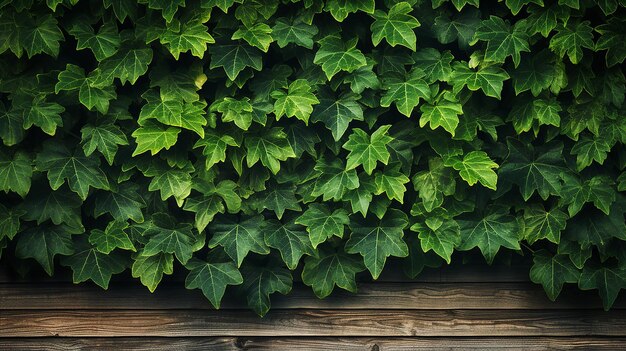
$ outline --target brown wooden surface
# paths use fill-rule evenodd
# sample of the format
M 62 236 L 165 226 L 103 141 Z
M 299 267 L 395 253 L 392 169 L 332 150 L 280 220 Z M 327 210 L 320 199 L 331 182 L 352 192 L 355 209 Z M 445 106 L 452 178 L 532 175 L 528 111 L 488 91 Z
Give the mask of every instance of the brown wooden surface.
M 19 351 L 38 351 L 43 349 L 53 351 L 132 349 L 146 351 L 170 351 L 174 350 L 203 351 L 227 351 L 260 350 L 287 351 L 297 350 L 348 351 L 376 350 L 381 351 L 395 350 L 399 351 L 422 350 L 442 351 L 447 350 L 494 350 L 525 351 L 572 350 L 623 351 L 626 344 L 626 338 L 602 338 L 592 337 L 570 338 L 541 337 L 509 338 L 484 337 L 462 338 L 378 338 L 346 337 L 332 338 L 292 337 L 286 338 L 264 337 L 245 338 L 217 337 L 192 337 L 174 338 L 153 337 L 149 338 L 44 338 L 0 339 L 0 349 Z
M 379 281 L 373 282 L 365 276 L 360 276 L 359 293 L 353 294 L 338 289 L 325 300 L 318 300 L 307 287 L 296 281 L 291 294 L 286 297 L 278 294 L 272 297 L 272 309 L 264 319 L 256 316 L 229 292 L 221 310 L 214 310 L 198 290 L 188 291 L 180 284 L 181 276 L 170 277 L 152 294 L 137 282 L 123 276 L 116 278 L 107 292 L 92 284 L 74 285 L 60 278 L 31 280 L 17 279 L 13 273 L 0 273 L 0 350 L 280 350 L 519 350 L 626 350 L 626 299 L 620 295 L 612 311 L 604 312 L 595 291 L 582 292 L 569 284 L 556 302 L 549 301 L 540 287 L 528 281 L 528 266 L 514 266 L 458 265 L 439 269 L 428 269 L 415 281 L 404 278 L 399 269 L 384 273 Z
M 529 282 L 509 283 L 442 283 L 438 284 L 414 282 L 396 283 L 377 282 L 373 283 L 360 283 L 357 295 L 338 289 L 330 296 L 324 299 L 318 299 L 309 287 L 296 283 L 288 296 L 277 294 L 272 297 L 272 309 L 433 309 L 437 310 L 460 309 L 482 309 L 486 310 L 501 309 L 540 309 L 551 310 L 572 308 L 577 309 L 602 309 L 601 301 L 595 292 L 582 292 L 571 286 L 554 302 L 550 301 L 540 286 Z M 187 290 L 178 285 L 170 284 L 159 286 L 153 294 L 138 283 L 130 284 L 112 284 L 106 292 L 98 286 L 85 284 L 79 286 L 69 283 L 29 284 L 6 284 L 0 284 L 0 310 L 10 309 L 99 310 L 129 309 L 152 310 L 191 309 L 212 309 L 211 305 L 199 290 Z M 247 309 L 242 300 L 226 297 L 222 305 L 222 309 Z M 613 310 L 626 309 L 626 298 L 622 295 L 613 306 Z

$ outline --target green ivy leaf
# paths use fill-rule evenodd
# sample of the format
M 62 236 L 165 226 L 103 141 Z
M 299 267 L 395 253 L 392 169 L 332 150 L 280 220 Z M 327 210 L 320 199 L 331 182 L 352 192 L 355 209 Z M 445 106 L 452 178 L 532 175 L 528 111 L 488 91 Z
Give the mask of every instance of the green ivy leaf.
M 519 66 L 521 59 L 520 52 L 530 52 L 530 46 L 528 42 L 528 36 L 524 28 L 516 25 L 512 28 L 508 21 L 504 21 L 502 18 L 495 16 L 490 16 L 488 20 L 481 21 L 480 25 L 476 30 L 474 37 L 474 41 L 486 41 L 487 45 L 485 51 L 485 59 L 495 62 L 503 63 L 508 56 L 512 57 L 515 67 Z
M 335 252 L 328 250 L 320 250 L 318 256 L 313 256 L 305 258 L 305 264 L 302 273 L 302 280 L 304 284 L 311 286 L 314 292 L 318 298 L 325 298 L 332 292 L 335 286 L 346 290 L 355 293 L 357 289 L 355 275 L 365 269 L 363 261 L 356 256 L 347 254 L 343 252 Z
M 264 233 L 261 229 L 265 223 L 262 216 L 254 216 L 240 221 L 230 217 L 221 217 L 209 224 L 208 229 L 213 235 L 208 244 L 209 248 L 213 248 L 219 245 L 223 247 L 225 251 L 236 263 L 238 268 L 250 251 L 261 254 L 269 254 L 269 249 L 264 240 Z
M 325 10 L 330 12 L 333 17 L 339 22 L 341 22 L 346 19 L 349 14 L 354 13 L 358 11 L 362 11 L 370 14 L 374 13 L 375 5 L 375 0 L 328 0 L 325 5 Z
M 71 190 L 77 193 L 83 200 L 87 198 L 90 187 L 107 190 L 110 188 L 108 180 L 106 176 L 99 167 L 99 160 L 82 155 L 82 152 L 73 154 L 64 145 L 50 141 L 46 144 L 44 150 L 37 155 L 35 162 L 36 169 L 46 173 L 51 187 L 54 191 L 67 182 Z
M 163 213 L 153 214 L 147 230 L 142 235 L 148 238 L 141 255 L 148 256 L 152 256 L 160 253 L 175 254 L 176 258 L 184 265 L 192 258 L 192 253 L 204 246 L 204 240 L 200 241 L 199 237 L 193 233 L 191 225 L 187 223 L 176 223 L 172 217 Z
M 319 31 L 315 25 L 305 23 L 296 19 L 292 21 L 286 18 L 278 18 L 272 28 L 272 34 L 280 48 L 284 48 L 290 43 L 310 49 L 313 49 L 313 38 Z
M 424 79 L 426 73 L 418 68 L 412 70 L 403 78 L 391 76 L 383 80 L 383 87 L 386 91 L 381 98 L 380 103 L 381 107 L 389 107 L 393 101 L 399 112 L 408 117 L 410 117 L 413 110 L 419 103 L 421 99 L 430 100 L 431 94 L 430 87 Z
M 422 250 L 426 253 L 432 250 L 449 264 L 454 250 L 455 246 L 459 245 L 461 240 L 459 224 L 455 220 L 449 219 L 439 220 L 440 226 L 432 228 L 430 226 L 417 222 L 410 227 L 411 231 L 418 233 L 418 236 Z
M 360 50 L 356 48 L 357 44 L 358 38 L 347 41 L 343 41 L 339 35 L 334 34 L 325 37 L 319 40 L 320 47 L 317 51 L 314 58 L 314 63 L 320 65 L 328 80 L 341 71 L 351 72 L 367 64 L 365 57 Z
M 74 253 L 74 246 L 72 242 L 71 236 L 75 231 L 66 226 L 56 226 L 40 225 L 27 230 L 19 234 L 15 251 L 17 256 L 23 258 L 34 258 L 50 276 L 54 271 L 54 259 L 56 255 L 70 255 Z
M 97 149 L 105 158 L 110 166 L 112 165 L 116 154 L 120 145 L 128 145 L 128 141 L 125 134 L 121 130 L 119 127 L 112 123 L 108 123 L 95 126 L 88 124 L 84 126 L 81 130 L 82 145 L 85 156 L 91 156 Z
M 554 208 L 546 211 L 542 205 L 535 204 L 524 209 L 523 222 L 524 239 L 530 244 L 532 244 L 539 240 L 546 239 L 556 244 L 560 243 L 561 232 L 566 228 L 566 220 L 569 218 L 566 213 L 557 208 Z
M 74 24 L 67 32 L 76 38 L 77 42 L 77 50 L 90 49 L 93 53 L 96 59 L 100 61 L 112 56 L 116 53 L 121 43 L 121 39 L 119 35 L 116 23 L 112 22 L 106 22 L 100 27 L 97 34 L 88 22 L 84 20 L 81 20 Z
M 122 221 L 130 219 L 137 223 L 141 223 L 145 220 L 141 209 L 147 206 L 146 202 L 140 194 L 141 189 L 137 184 L 130 182 L 125 182 L 113 187 L 110 191 L 101 193 L 95 198 L 94 213 L 96 218 L 108 212 L 115 220 Z
M 503 247 L 515 250 L 520 250 L 519 237 L 518 238 L 519 227 L 515 217 L 508 214 L 507 211 L 494 211 L 486 214 L 482 219 L 476 220 L 458 220 L 461 236 L 461 243 L 458 247 L 459 250 L 469 250 L 475 247 L 479 247 L 488 264 L 491 264 L 500 248 Z
M 25 50 L 30 58 L 37 54 L 42 53 L 55 57 L 59 56 L 60 42 L 64 40 L 64 36 L 58 26 L 58 22 L 52 15 L 48 14 L 49 15 L 39 15 L 34 19 L 29 17 L 25 27 L 20 28 L 19 37 L 20 44 Z
M 233 34 L 231 38 L 232 40 L 243 39 L 250 45 L 262 50 L 263 52 L 267 52 L 270 45 L 274 40 L 272 37 L 272 28 L 268 25 L 264 23 L 257 23 L 249 27 L 245 26 L 241 27 L 236 31 Z
M 388 135 L 388 131 L 391 125 L 386 125 L 380 127 L 370 135 L 360 129 L 354 129 L 348 140 L 342 147 L 349 151 L 346 168 L 347 171 L 355 168 L 359 165 L 362 165 L 368 175 L 372 173 L 378 161 L 387 165 L 390 155 L 386 145 L 394 139 Z
M 192 55 L 200 58 L 204 58 L 204 54 L 207 49 L 207 45 L 215 43 L 215 39 L 208 33 L 208 29 L 204 24 L 197 22 L 192 22 L 173 25 L 169 25 L 164 33 L 160 37 L 160 41 L 170 52 L 175 59 L 178 60 L 181 54 L 190 51 Z
M 453 65 L 453 73 L 450 82 L 454 88 L 454 92 L 459 92 L 465 85 L 471 91 L 476 91 L 481 89 L 485 95 L 499 99 L 502 97 L 500 97 L 504 82 L 510 78 L 507 72 L 500 67 L 494 66 L 481 67 L 477 70 L 473 70 L 465 64 L 460 62 L 455 62 Z
M 94 246 L 96 250 L 104 254 L 108 254 L 117 248 L 125 250 L 136 251 L 136 249 L 129 237 L 126 231 L 129 223 L 120 221 L 111 221 L 104 230 L 96 229 L 91 230 L 89 237 L 89 242 Z
M 275 99 L 274 108 L 274 114 L 276 115 L 276 119 L 279 120 L 281 116 L 294 117 L 303 121 L 308 124 L 309 117 L 313 111 L 313 105 L 319 104 L 319 101 L 311 91 L 313 89 L 306 79 L 299 79 L 292 82 L 289 86 L 286 93 L 282 90 L 277 90 L 271 93 L 271 97 Z
M 192 259 L 187 263 L 186 268 L 190 271 L 185 281 L 185 288 L 192 289 L 200 288 L 204 295 L 216 309 L 220 308 L 221 301 L 228 285 L 239 285 L 244 282 L 243 277 L 236 267 L 232 262 L 222 263 L 215 263 L 203 261 L 196 259 Z
M 247 151 L 246 158 L 247 167 L 251 167 L 259 161 L 273 173 L 276 174 L 280 169 L 280 162 L 296 156 L 288 141 L 286 133 L 280 128 L 275 127 L 266 131 L 261 135 L 250 135 L 245 139 L 244 144 Z
M 331 212 L 331 210 L 325 205 L 316 203 L 312 203 L 304 213 L 294 221 L 297 224 L 305 225 L 313 248 L 317 248 L 317 246 L 333 236 L 336 236 L 342 239 L 344 232 L 344 226 L 349 224 L 348 212 L 343 209 L 337 209 Z
M 232 45 L 214 45 L 209 49 L 211 54 L 210 70 L 221 66 L 230 80 L 234 81 L 238 76 L 246 67 L 250 67 L 259 72 L 262 68 L 262 60 L 258 50 L 246 45 Z
M 12 191 L 24 197 L 28 194 L 31 186 L 31 181 L 33 170 L 31 157 L 23 152 L 17 151 L 12 158 L 6 157 L 0 152 L 0 191 L 8 192 Z
M 453 136 L 455 136 L 455 131 L 459 123 L 459 115 L 463 114 L 462 105 L 457 100 L 445 97 L 441 99 L 438 99 L 432 103 L 423 104 L 420 108 L 422 114 L 419 121 L 420 127 L 424 127 L 428 123 L 431 129 L 435 129 L 441 127 L 451 134 Z
M 391 46 L 402 45 L 414 51 L 416 50 L 416 36 L 413 29 L 420 26 L 419 21 L 414 17 L 410 15 L 413 9 L 409 3 L 405 2 L 400 2 L 390 7 L 388 14 L 380 10 L 376 10 L 373 15 L 375 20 L 370 27 L 372 34 L 372 41 L 374 46 L 378 46 L 384 37 Z
M 259 316 L 263 317 L 270 309 L 270 295 L 274 293 L 278 292 L 284 295 L 288 294 L 292 288 L 292 277 L 290 272 L 283 268 L 272 267 L 272 270 L 264 267 L 252 266 L 243 268 L 244 283 L 242 288 L 247 294 L 247 298 L 248 306 L 254 310 Z
M 595 269 L 590 267 L 585 267 L 578 282 L 579 288 L 583 290 L 598 289 L 605 310 L 608 310 L 613 304 L 622 288 L 626 288 L 626 272 L 624 269 L 604 267 Z
M 137 146 L 132 155 L 135 156 L 150 151 L 151 155 L 154 155 L 163 149 L 167 150 L 175 144 L 181 129 L 174 127 L 163 126 L 163 125 L 153 122 L 146 122 L 131 134 L 135 139 Z
M 583 48 L 594 50 L 594 46 L 592 28 L 589 21 L 584 21 L 580 22 L 576 21 L 570 21 L 567 25 L 557 29 L 557 33 L 550 39 L 550 49 L 563 59 L 566 53 L 570 60 L 573 64 L 577 64 L 582 60 L 583 54 Z
M 161 281 L 164 274 L 169 275 L 173 274 L 173 268 L 174 258 L 172 254 L 162 253 L 150 256 L 146 256 L 140 253 L 134 258 L 132 266 L 132 276 L 135 278 L 140 278 L 141 283 L 148 288 L 150 292 L 154 292 Z
M 390 209 L 381 220 L 369 218 L 362 220 L 351 221 L 349 225 L 352 232 L 349 239 L 346 243 L 345 248 L 347 253 L 358 253 L 362 255 L 366 266 L 374 279 L 378 278 L 385 264 L 387 257 L 391 256 L 400 257 L 406 257 L 408 254 L 408 248 L 406 244 L 402 239 L 403 235 L 403 230 L 408 224 L 408 220 L 406 214 L 398 210 Z
M 73 91 L 78 90 L 79 101 L 90 110 L 95 109 L 101 113 L 106 114 L 109 108 L 110 100 L 117 98 L 113 86 L 100 86 L 97 81 L 98 77 L 86 77 L 83 69 L 77 65 L 68 64 L 65 71 L 61 71 L 58 76 L 58 82 L 55 86 L 55 93 L 62 91 Z
M 485 151 L 472 151 L 464 156 L 463 159 L 457 158 L 451 159 L 450 164 L 455 170 L 459 171 L 461 178 L 465 180 L 469 185 L 473 185 L 479 182 L 484 186 L 490 189 L 496 190 L 496 185 L 498 176 L 494 170 L 498 168 L 498 164 L 491 160 Z
M 339 141 L 348 128 L 350 122 L 354 120 L 360 121 L 364 120 L 363 112 L 362 108 L 354 98 L 345 97 L 336 100 L 331 98 L 320 98 L 319 105 L 316 105 L 311 116 L 311 122 L 322 122 L 331 132 L 335 141 Z
M 548 296 L 552 301 L 556 300 L 562 289 L 564 283 L 575 283 L 579 281 L 580 273 L 567 256 L 558 254 L 553 255 L 544 250 L 542 250 L 534 253 L 533 264 L 530 271 L 530 277 L 533 282 L 542 285 Z
M 264 238 L 266 245 L 279 251 L 284 262 L 290 270 L 294 270 L 298 265 L 300 259 L 303 255 L 314 256 L 315 252 L 308 234 L 302 226 L 295 224 L 293 219 L 281 222 L 274 220 L 268 221 L 264 229 Z

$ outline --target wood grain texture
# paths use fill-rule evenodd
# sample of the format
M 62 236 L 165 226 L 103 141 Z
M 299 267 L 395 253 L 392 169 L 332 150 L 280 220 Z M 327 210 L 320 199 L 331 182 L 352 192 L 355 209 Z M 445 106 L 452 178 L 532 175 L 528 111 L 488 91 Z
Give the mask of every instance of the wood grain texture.
M 552 311 L 536 310 L 409 310 L 272 310 L 262 319 L 249 311 L 237 310 L 204 311 L 194 310 L 146 311 L 135 310 L 91 311 L 40 310 L 4 310 L 0 316 L 0 337 L 48 337 L 52 336 L 81 337 L 163 336 L 173 337 L 192 336 L 374 336 L 379 337 L 402 336 L 437 336 L 441 337 L 466 336 L 626 336 L 626 312 L 614 310 L 608 312 L 581 310 Z
M 272 309 L 365 309 L 369 308 L 386 309 L 542 309 L 550 310 L 571 308 L 580 309 L 599 309 L 603 306 L 596 293 L 591 291 L 581 292 L 572 286 L 555 302 L 550 301 L 541 287 L 532 283 L 393 283 L 376 282 L 378 283 L 360 283 L 357 295 L 338 288 L 326 299 L 318 299 L 309 287 L 296 283 L 291 293 L 287 296 L 276 294 L 272 296 Z M 178 309 L 213 309 L 199 290 L 186 290 L 182 285 L 168 284 L 158 287 L 154 293 L 150 293 L 146 288 L 138 284 L 112 284 L 107 291 L 91 284 L 76 285 L 64 283 L 44 284 L 0 284 L 0 310 L 9 309 L 52 309 L 67 310 L 104 309 L 108 310 L 117 309 L 165 310 Z M 223 309 L 247 309 L 244 298 L 229 297 L 222 304 Z M 626 298 L 620 296 L 612 309 L 626 309 Z
M 227 351 L 260 350 L 287 351 L 297 350 L 342 351 L 394 351 L 427 350 L 439 351 L 448 350 L 490 350 L 525 351 L 574 350 L 622 351 L 626 342 L 626 338 L 539 338 L 535 337 L 523 338 L 372 338 L 355 337 L 327 338 L 298 337 L 294 338 L 265 338 L 261 337 L 251 338 L 222 338 L 200 337 L 176 338 L 153 338 L 26 338 L 0 339 L 0 349 L 18 351 L 37 351 L 41 350 L 58 351 L 94 351 L 118 349 L 144 351 Z

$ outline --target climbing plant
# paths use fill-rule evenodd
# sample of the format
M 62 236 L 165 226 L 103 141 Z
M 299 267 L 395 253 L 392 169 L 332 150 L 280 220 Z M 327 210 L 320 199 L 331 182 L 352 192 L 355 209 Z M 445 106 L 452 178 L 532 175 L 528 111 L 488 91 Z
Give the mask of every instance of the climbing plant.
M 549 298 L 555 300 L 566 283 L 598 291 L 607 310 L 626 283 L 626 119 L 624 61 L 626 54 L 626 0 L 539 0 L 482 1 L 476 0 L 301 0 L 5 0 L 0 2 L 0 244 L 3 262 L 24 271 L 41 269 L 51 276 L 61 266 L 70 267 L 75 283 L 89 280 L 106 289 L 112 276 L 127 271 L 153 292 L 165 275 L 182 272 L 188 289 L 200 289 L 216 309 L 227 289 L 240 294 L 260 316 L 270 309 L 270 294 L 288 294 L 295 274 L 322 299 L 336 288 L 357 291 L 356 275 L 377 279 L 390 259 L 401 261 L 411 278 L 424 268 L 462 259 L 464 251 L 479 251 L 490 265 L 504 255 L 532 256 L 531 280 L 543 286 Z

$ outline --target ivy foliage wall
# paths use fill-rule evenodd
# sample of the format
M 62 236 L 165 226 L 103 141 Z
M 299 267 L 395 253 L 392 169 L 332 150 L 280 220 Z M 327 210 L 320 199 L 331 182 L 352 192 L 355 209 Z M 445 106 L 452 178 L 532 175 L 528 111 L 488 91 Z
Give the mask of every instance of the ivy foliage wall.
M 503 1 L 447 0 L 197 0 L 2 0 L 0 6 L 0 247 L 3 261 L 25 270 L 42 270 L 51 275 L 62 265 L 71 268 L 75 283 L 90 280 L 106 289 L 112 276 L 126 271 L 153 292 L 165 275 L 184 270 L 188 289 L 200 289 L 217 309 L 226 289 L 239 293 L 260 316 L 270 309 L 270 294 L 290 292 L 295 273 L 322 299 L 337 288 L 356 291 L 355 275 L 379 277 L 390 257 L 403 263 L 406 274 L 413 278 L 425 267 L 463 259 L 463 251 L 479 250 L 489 264 L 507 254 L 533 256 L 530 276 L 554 301 L 566 283 L 597 290 L 608 309 L 626 283 L 626 172 L 626 123 L 624 61 L 626 54 L 626 0 L 509 0 Z

